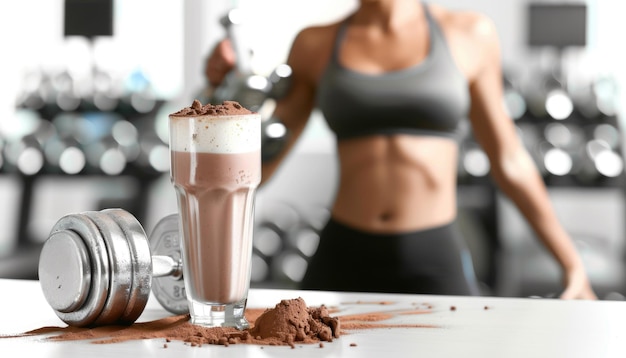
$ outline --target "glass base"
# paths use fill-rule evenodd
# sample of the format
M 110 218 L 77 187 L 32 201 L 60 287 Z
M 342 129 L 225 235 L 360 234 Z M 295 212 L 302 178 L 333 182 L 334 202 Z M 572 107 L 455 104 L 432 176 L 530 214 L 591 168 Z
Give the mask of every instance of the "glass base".
M 244 299 L 240 301 L 232 304 L 216 304 L 204 303 L 191 300 L 189 302 L 189 308 L 191 319 L 191 323 L 207 327 L 234 327 L 240 330 L 243 330 L 249 328 L 249 323 L 244 316 L 247 299 Z

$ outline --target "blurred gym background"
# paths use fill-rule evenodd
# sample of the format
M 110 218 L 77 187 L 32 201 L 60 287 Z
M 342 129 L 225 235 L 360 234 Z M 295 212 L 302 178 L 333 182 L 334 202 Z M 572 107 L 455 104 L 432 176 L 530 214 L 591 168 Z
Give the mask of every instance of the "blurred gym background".
M 174 193 L 170 185 L 167 140 L 167 115 L 204 94 L 203 62 L 211 48 L 237 25 L 237 40 L 252 53 L 246 77 L 261 78 L 261 86 L 241 79 L 229 90 L 246 92 L 241 99 L 261 106 L 272 102 L 271 86 L 279 87 L 276 76 L 295 33 L 306 25 L 336 20 L 354 8 L 356 0 L 289 1 L 285 0 L 230 1 L 222 0 L 26 0 L 0 3 L 0 21 L 5 49 L 0 74 L 0 277 L 36 279 L 39 250 L 54 223 L 67 213 L 116 207 L 131 211 L 143 224 L 148 234 L 161 218 L 176 211 Z M 502 41 L 506 105 L 546 182 L 558 214 L 579 247 L 597 293 L 604 299 L 623 299 L 626 292 L 625 272 L 623 86 L 626 81 L 626 48 L 621 46 L 623 5 L 619 1 L 437 0 L 442 6 L 483 12 L 494 20 Z M 258 192 L 252 286 L 290 288 L 296 286 L 317 246 L 318 232 L 324 224 L 334 192 L 337 172 L 334 156 L 334 139 L 319 113 L 315 112 L 302 138 L 277 175 Z M 467 128 L 459 162 L 459 218 L 474 257 L 475 266 L 486 295 L 551 297 L 560 290 L 558 269 L 512 205 L 491 184 L 488 161 Z M 240 18 L 227 20 L 233 9 L 239 9 Z

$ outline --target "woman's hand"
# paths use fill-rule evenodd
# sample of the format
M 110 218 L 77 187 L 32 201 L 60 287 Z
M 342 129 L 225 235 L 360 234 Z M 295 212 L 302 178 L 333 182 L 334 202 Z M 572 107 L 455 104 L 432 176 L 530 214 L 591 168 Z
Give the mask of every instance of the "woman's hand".
M 593 290 L 586 274 L 586 273 L 583 267 L 571 270 L 565 274 L 564 281 L 565 289 L 559 298 L 563 299 L 571 299 L 594 300 L 598 299 Z
M 222 83 L 226 75 L 235 67 L 236 61 L 236 56 L 230 40 L 226 38 L 220 41 L 215 47 L 207 59 L 205 67 L 205 76 L 212 87 L 217 87 Z

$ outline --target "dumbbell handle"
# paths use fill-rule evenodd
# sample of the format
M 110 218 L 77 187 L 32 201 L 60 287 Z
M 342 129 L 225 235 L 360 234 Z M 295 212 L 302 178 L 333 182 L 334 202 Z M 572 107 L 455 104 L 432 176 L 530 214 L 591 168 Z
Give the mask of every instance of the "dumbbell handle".
M 155 255 L 151 257 L 152 259 L 152 277 L 167 277 L 165 276 L 181 277 L 183 272 L 182 260 L 177 260 L 172 257 L 168 256 L 160 255 Z

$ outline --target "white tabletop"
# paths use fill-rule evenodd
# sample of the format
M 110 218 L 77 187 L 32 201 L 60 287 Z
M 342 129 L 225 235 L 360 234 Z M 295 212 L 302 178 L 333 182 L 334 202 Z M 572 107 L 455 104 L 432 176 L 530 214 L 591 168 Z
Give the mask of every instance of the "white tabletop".
M 326 305 L 337 309 L 335 316 L 385 311 L 396 312 L 407 312 L 423 305 L 432 305 L 432 312 L 425 314 L 399 314 L 387 321 L 377 322 L 395 325 L 434 325 L 436 328 L 384 328 L 355 330 L 321 347 L 317 345 L 296 345 L 295 349 L 285 346 L 263 346 L 244 344 L 225 346 L 204 345 L 196 348 L 176 341 L 169 343 L 166 350 L 163 346 L 164 339 L 157 339 L 98 345 L 86 341 L 56 342 L 45 341 L 42 337 L 0 338 L 0 357 L 28 356 L 39 357 L 105 357 L 150 356 L 183 358 L 195 356 L 212 357 L 397 357 L 541 357 L 626 357 L 626 303 L 607 301 L 566 301 L 550 299 L 474 297 L 345 293 L 257 289 L 252 289 L 249 294 L 249 308 L 272 308 L 282 299 L 302 297 L 309 306 Z M 66 326 L 56 316 L 43 297 L 38 282 L 0 279 L 0 335 L 13 335 L 44 326 Z M 152 297 L 139 321 L 158 319 L 169 315 Z

